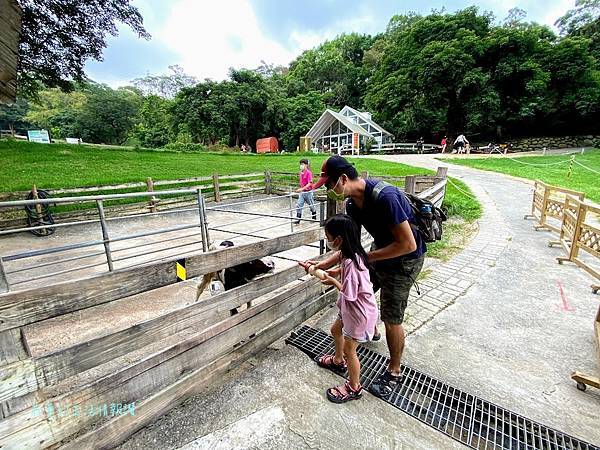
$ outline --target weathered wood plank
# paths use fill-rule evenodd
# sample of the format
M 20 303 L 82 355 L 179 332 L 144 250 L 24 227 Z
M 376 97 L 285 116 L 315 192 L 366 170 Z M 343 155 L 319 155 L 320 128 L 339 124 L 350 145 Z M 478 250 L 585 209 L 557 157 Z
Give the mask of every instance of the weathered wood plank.
M 47 286 L 0 294 L 0 331 L 17 327 L 140 293 L 177 282 L 175 261 L 182 258 L 178 257 L 170 261 L 122 269 L 109 273 L 104 273 L 83 279 L 63 282 Z M 219 270 L 279 252 L 317 241 L 321 238 L 322 230 L 312 229 L 267 240 L 206 253 L 193 253 L 185 257 L 188 277 L 194 277 Z
M 301 267 L 296 266 L 257 280 L 201 302 L 196 303 L 114 333 L 88 341 L 73 346 L 36 359 L 36 369 L 40 380 L 46 386 L 116 358 L 177 333 L 187 328 L 203 329 L 220 316 L 219 312 L 227 312 L 246 303 L 304 276 L 306 272 Z M 0 396 L 3 389 L 0 385 Z
M 32 392 L 36 391 L 38 387 L 36 379 L 34 362 L 31 358 L 26 360 L 14 362 L 0 367 L 0 403 L 12 398 L 19 397 Z
M 0 332 L 0 365 L 8 364 L 17 361 L 26 360 L 29 356 L 22 338 L 22 333 L 20 329 L 13 329 Z
M 445 189 L 445 187 L 447 183 L 447 179 L 443 179 L 438 183 L 427 189 L 417 194 L 419 198 L 427 198 L 432 195 L 436 193 L 440 190 Z
M 144 401 L 135 416 L 122 416 L 111 420 L 105 424 L 73 441 L 65 446 L 65 450 L 75 450 L 81 448 L 111 449 L 121 443 L 141 428 L 148 425 L 186 399 L 200 393 L 202 388 L 241 362 L 264 349 L 271 343 L 288 333 L 292 329 L 313 315 L 335 299 L 336 291 L 330 291 L 304 304 L 273 323 L 259 335 L 255 338 L 243 344 L 237 349 L 214 362 L 198 369 Z
M 277 319 L 299 308 L 304 308 L 309 304 L 306 300 L 317 295 L 321 288 L 317 280 L 310 279 L 296 283 L 293 287 L 278 294 L 261 304 L 244 311 L 158 353 L 115 374 L 111 374 L 84 387 L 77 392 L 67 394 L 51 400 L 56 404 L 66 404 L 75 405 L 112 403 L 117 399 L 122 402 L 136 401 L 176 381 L 180 374 L 193 370 L 231 351 L 233 346 L 248 336 L 268 327 Z M 33 417 L 29 411 L 24 411 L 0 422 L 0 447 L 8 446 L 17 442 L 25 448 L 34 447 L 41 441 L 44 447 L 60 441 L 99 419 L 93 416 L 63 417 L 49 421 L 43 409 L 41 417 Z M 295 325 L 286 321 L 286 326 L 290 328 Z M 50 427 L 43 426 L 49 422 Z

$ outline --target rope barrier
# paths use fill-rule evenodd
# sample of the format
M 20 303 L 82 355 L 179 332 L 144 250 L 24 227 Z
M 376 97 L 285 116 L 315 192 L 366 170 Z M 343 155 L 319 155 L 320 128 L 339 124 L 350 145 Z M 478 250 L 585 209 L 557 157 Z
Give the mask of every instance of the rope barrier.
M 600 171 L 597 171 L 582 164 L 574 159 L 573 162 L 578 165 L 585 169 L 594 173 L 600 175 Z
M 450 184 L 454 187 L 461 193 L 466 196 L 474 200 L 478 200 L 473 196 L 468 193 L 462 189 L 451 180 L 452 179 L 448 177 L 447 179 Z

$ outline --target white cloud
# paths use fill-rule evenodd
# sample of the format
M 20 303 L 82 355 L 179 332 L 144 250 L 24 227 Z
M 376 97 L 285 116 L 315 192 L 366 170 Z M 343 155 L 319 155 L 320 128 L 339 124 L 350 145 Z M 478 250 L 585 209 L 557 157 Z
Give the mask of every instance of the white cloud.
M 262 30 L 249 1 L 222 0 L 214 2 L 200 2 L 193 0 L 181 0 L 174 4 L 162 28 L 154 32 L 154 38 L 159 40 L 173 51 L 173 60 L 183 66 L 184 70 L 200 79 L 209 78 L 220 80 L 226 78 L 229 67 L 256 68 L 264 60 L 269 63 L 280 64 L 287 64 L 297 55 L 278 43 L 266 37 Z

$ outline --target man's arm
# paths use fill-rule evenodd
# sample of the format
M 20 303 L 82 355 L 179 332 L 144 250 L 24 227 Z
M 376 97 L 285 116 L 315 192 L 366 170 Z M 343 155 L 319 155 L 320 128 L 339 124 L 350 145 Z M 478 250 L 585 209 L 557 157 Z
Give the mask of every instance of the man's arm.
M 383 248 L 372 251 L 368 253 L 369 262 L 373 262 L 398 257 L 411 253 L 417 249 L 417 245 L 411 228 L 409 222 L 405 220 L 399 224 L 395 225 L 391 230 L 394 240 L 391 244 Z

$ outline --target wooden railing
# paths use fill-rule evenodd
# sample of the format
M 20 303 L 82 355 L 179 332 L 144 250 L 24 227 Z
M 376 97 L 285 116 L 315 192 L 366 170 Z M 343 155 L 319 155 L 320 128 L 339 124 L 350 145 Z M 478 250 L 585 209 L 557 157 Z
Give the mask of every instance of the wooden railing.
M 444 199 L 447 173 L 447 167 L 439 167 L 435 175 L 414 175 L 404 176 L 372 175 L 367 172 L 361 174 L 363 178 L 367 178 L 371 177 L 388 182 L 411 194 L 418 195 L 422 193 L 435 204 L 439 206 Z M 298 186 L 298 174 L 294 173 L 272 171 L 269 172 L 270 186 L 270 192 L 280 194 L 284 194 L 294 192 Z M 324 196 L 325 192 L 324 189 L 317 191 L 317 196 Z M 432 189 L 432 188 L 437 185 L 436 189 Z
M 243 361 L 260 351 L 335 300 L 335 291 L 324 291 L 320 281 L 306 275 L 301 267 L 293 266 L 218 295 L 171 310 L 145 321 L 42 354 L 33 354 L 27 341 L 37 324 L 101 305 L 105 308 L 127 301 L 133 296 L 161 288 L 160 295 L 165 296 L 164 289 L 182 280 L 177 267 L 185 266 L 186 278 L 196 277 L 259 258 L 319 242 L 324 238 L 322 229 L 314 228 L 231 248 L 203 253 L 189 253 L 167 260 L 28 289 L 0 294 L 0 374 L 0 448 L 112 448 Z M 435 177 L 405 177 L 401 180 L 421 191 L 416 194 L 441 203 L 446 184 L 445 170 L 441 169 Z M 85 407 L 106 407 L 117 402 L 124 414 L 102 413 L 84 414 Z M 277 172 L 266 175 L 268 191 L 276 189 Z M 118 358 L 127 358 L 127 362 L 116 370 L 109 364 Z M 252 305 L 232 316 L 230 310 L 247 305 L 252 300 Z M 329 215 L 336 212 L 335 202 L 330 202 Z M 76 381 L 64 384 L 67 379 Z
M 386 143 L 378 147 L 374 147 L 370 149 L 367 153 L 417 153 L 418 151 L 416 143 Z M 422 148 L 422 152 L 431 153 L 435 153 L 441 151 L 441 146 L 434 144 L 423 144 Z
M 335 299 L 334 291 L 325 292 L 317 279 L 307 276 L 301 267 L 295 266 L 199 302 L 192 301 L 184 307 L 170 311 L 152 319 L 39 356 L 32 355 L 27 340 L 29 331 L 25 328 L 36 323 L 111 302 L 176 283 L 178 279 L 176 265 L 183 258 L 188 278 L 227 268 L 233 262 L 240 263 L 319 241 L 322 237 L 321 229 L 312 229 L 233 248 L 205 253 L 189 254 L 177 259 L 32 289 L 0 294 L 0 308 L 3 312 L 0 324 L 0 371 L 3 375 L 0 390 L 0 448 L 55 448 L 64 440 L 78 434 L 65 448 L 111 448 L 185 399 L 195 394 L 208 383 L 287 333 Z M 98 411 L 87 415 L 87 406 L 99 407 L 118 403 L 125 413 L 112 415 Z M 120 369 L 107 368 L 104 364 L 137 351 Z M 56 393 L 56 386 L 70 376 L 79 381 Z M 229 310 L 246 304 L 251 300 L 258 300 L 251 306 L 231 317 Z M 150 344 L 165 342 L 160 350 L 143 353 L 143 349 Z M 93 374 L 81 379 L 75 376 L 94 368 Z
M 179 189 L 201 189 L 207 201 L 221 201 L 227 199 L 244 197 L 268 191 L 268 182 L 265 173 L 250 173 L 248 174 L 218 175 L 172 180 L 154 180 L 148 176 L 147 181 L 107 185 L 60 189 L 47 189 L 52 197 L 101 195 L 106 194 L 116 194 L 145 191 L 151 192 L 162 189 L 174 190 Z M 194 195 L 174 195 L 169 198 L 141 201 L 132 198 L 128 203 L 109 204 L 105 209 L 108 216 L 118 216 L 137 213 L 162 211 L 194 204 L 195 200 Z M 79 204 L 78 209 L 66 211 L 60 209 L 53 214 L 55 221 L 85 220 L 96 215 L 95 202 L 85 202 Z M 0 229 L 15 228 L 26 226 L 26 219 L 22 208 L 0 208 Z M 0 202 L 25 199 L 31 191 L 19 191 L 17 192 L 0 193 Z
M 565 211 L 566 199 L 570 195 L 582 200 L 586 197 L 584 193 L 547 184 L 539 180 L 535 180 L 533 195 L 532 200 L 531 213 L 524 216 L 524 219 L 535 219 L 537 223 L 533 226 L 537 230 L 549 230 L 559 233 L 561 229 L 560 224 L 563 218 L 563 212 Z M 548 219 L 554 219 L 556 223 L 550 223 Z
M 600 215 L 600 207 L 572 196 L 566 196 L 558 240 L 549 240 L 549 246 L 560 245 L 566 252 L 566 256 L 556 258 L 558 263 L 570 262 L 574 263 L 598 280 L 600 280 L 600 226 L 598 222 Z M 594 283 L 591 288 L 595 294 L 599 291 L 600 285 Z

